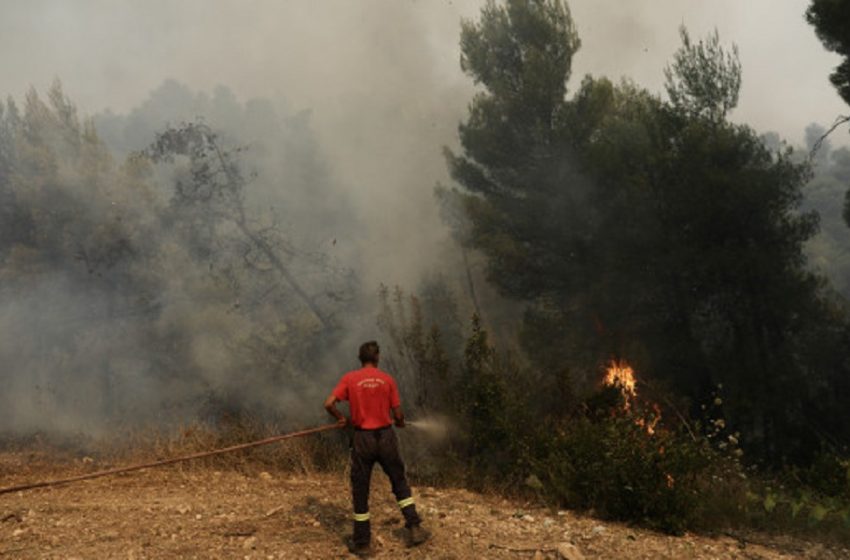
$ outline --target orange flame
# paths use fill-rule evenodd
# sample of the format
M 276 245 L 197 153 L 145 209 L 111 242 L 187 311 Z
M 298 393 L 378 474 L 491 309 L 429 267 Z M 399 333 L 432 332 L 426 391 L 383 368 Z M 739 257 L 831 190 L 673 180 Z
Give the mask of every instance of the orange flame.
M 603 382 L 604 385 L 618 388 L 623 396 L 624 400 L 623 412 L 627 412 L 631 410 L 633 401 L 637 398 L 636 381 L 635 373 L 632 367 L 623 360 L 612 360 L 609 364 Z M 655 429 L 661 418 L 661 412 L 660 408 L 657 404 L 651 403 L 652 412 L 639 417 L 635 420 L 636 424 L 642 427 L 651 435 L 655 434 Z
M 637 396 L 636 387 L 636 380 L 633 369 L 625 361 L 619 360 L 612 360 L 607 368 L 605 377 L 603 383 L 608 386 L 613 386 L 619 388 L 625 399 L 625 406 L 628 411 L 630 407 L 631 400 Z

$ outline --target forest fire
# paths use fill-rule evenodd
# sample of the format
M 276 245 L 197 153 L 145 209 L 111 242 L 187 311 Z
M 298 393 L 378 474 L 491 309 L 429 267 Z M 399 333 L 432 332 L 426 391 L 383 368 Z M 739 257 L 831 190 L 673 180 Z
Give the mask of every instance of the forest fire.
M 636 387 L 636 380 L 633 368 L 622 360 L 613 360 L 609 363 L 603 383 L 606 386 L 611 386 L 619 388 L 624 398 L 624 406 L 625 410 L 631 409 L 631 401 L 637 396 Z
M 655 436 L 656 428 L 661 419 L 661 410 L 658 404 L 645 402 L 639 409 L 638 405 L 636 384 L 637 380 L 633 368 L 623 360 L 612 360 L 606 370 L 606 374 L 603 380 L 603 385 L 607 387 L 614 387 L 619 390 L 623 398 L 622 412 L 633 415 L 635 424 L 645 430 L 648 436 Z M 673 488 L 676 479 L 669 473 L 664 473 L 665 483 L 668 488 Z M 658 450 L 660 454 L 664 454 L 663 444 Z
M 631 412 L 637 399 L 636 378 L 633 368 L 623 360 L 612 360 L 606 370 L 606 374 L 603 380 L 603 385 L 609 387 L 617 387 L 623 396 L 623 412 Z M 644 428 L 651 436 L 655 433 L 655 428 L 661 418 L 660 407 L 654 403 L 649 403 L 648 407 L 652 410 L 650 414 L 639 414 L 634 423 Z

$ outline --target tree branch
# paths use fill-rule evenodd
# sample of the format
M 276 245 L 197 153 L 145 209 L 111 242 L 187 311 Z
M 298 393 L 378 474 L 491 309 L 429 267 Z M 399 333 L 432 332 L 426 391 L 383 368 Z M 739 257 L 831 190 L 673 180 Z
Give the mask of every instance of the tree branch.
M 833 124 L 814 144 L 809 154 L 808 159 L 810 163 L 813 160 L 817 152 L 821 147 L 823 143 L 831 133 L 843 124 L 850 123 L 850 116 L 839 115 L 835 120 Z

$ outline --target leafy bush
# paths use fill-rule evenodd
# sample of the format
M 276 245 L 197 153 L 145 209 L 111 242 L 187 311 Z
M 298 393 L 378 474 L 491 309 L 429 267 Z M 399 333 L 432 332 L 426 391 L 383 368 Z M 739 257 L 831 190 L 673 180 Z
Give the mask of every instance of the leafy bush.
M 674 534 L 689 530 L 713 530 L 746 527 L 773 530 L 800 530 L 829 535 L 850 527 L 848 462 L 835 454 L 824 453 L 807 469 L 788 469 L 780 482 L 769 482 L 766 472 L 744 467 L 739 433 L 726 423 L 722 385 L 710 393 L 710 401 L 701 407 L 703 420 L 692 422 L 673 408 L 676 398 L 653 386 L 651 394 L 671 407 L 662 414 L 657 404 L 633 396 L 628 403 L 618 386 L 604 386 L 576 405 L 572 399 L 560 399 L 560 409 L 543 405 L 551 388 L 540 373 L 518 356 L 496 349 L 477 317 L 473 317 L 465 344 L 458 352 L 458 333 L 449 338 L 455 343 L 448 345 L 441 335 L 442 321 L 434 321 L 428 305 L 418 298 L 382 290 L 381 325 L 393 339 L 393 353 L 388 356 L 392 372 L 398 370 L 414 391 L 427 387 L 426 393 L 411 395 L 413 416 L 437 414 L 452 425 L 448 438 L 435 447 L 416 440 L 411 432 L 412 476 L 429 484 L 462 483 L 471 488 L 527 493 L 563 507 L 590 510 L 603 517 L 635 523 Z
M 758 529 L 787 533 L 794 532 L 839 541 L 845 544 L 850 543 L 850 461 L 841 453 L 822 450 L 807 467 L 788 467 L 774 474 L 761 473 L 752 480 L 747 495 L 747 524 Z
M 697 483 L 711 470 L 718 457 L 705 441 L 694 441 L 679 432 L 663 430 L 651 434 L 629 414 L 621 416 L 598 419 L 581 416 L 543 435 L 543 452 L 536 464 L 537 473 L 550 496 L 562 505 L 594 510 L 606 517 L 636 522 L 673 533 L 679 533 L 692 526 L 699 511 L 701 485 Z
M 829 497 L 841 498 L 850 501 L 850 459 L 833 452 L 822 451 L 815 458 L 808 468 L 795 470 L 794 475 L 798 480 L 823 495 Z

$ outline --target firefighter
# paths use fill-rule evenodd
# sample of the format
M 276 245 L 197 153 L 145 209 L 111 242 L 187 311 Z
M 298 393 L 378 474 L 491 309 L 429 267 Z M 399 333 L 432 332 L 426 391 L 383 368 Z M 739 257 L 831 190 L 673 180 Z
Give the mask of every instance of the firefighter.
M 351 479 L 353 503 L 353 523 L 352 552 L 365 555 L 371 553 L 370 515 L 368 505 L 370 483 L 372 468 L 377 461 L 391 481 L 392 489 L 405 520 L 408 544 L 414 546 L 424 542 L 431 536 L 422 526 L 405 473 L 405 465 L 399 453 L 398 440 L 391 424 L 403 429 L 405 423 L 397 386 L 393 377 L 377 368 L 380 356 L 378 343 L 373 340 L 360 345 L 359 356 L 362 368 L 344 374 L 325 402 L 325 408 L 343 428 L 348 421 L 335 405 L 340 401 L 348 401 L 354 431 L 351 446 Z

